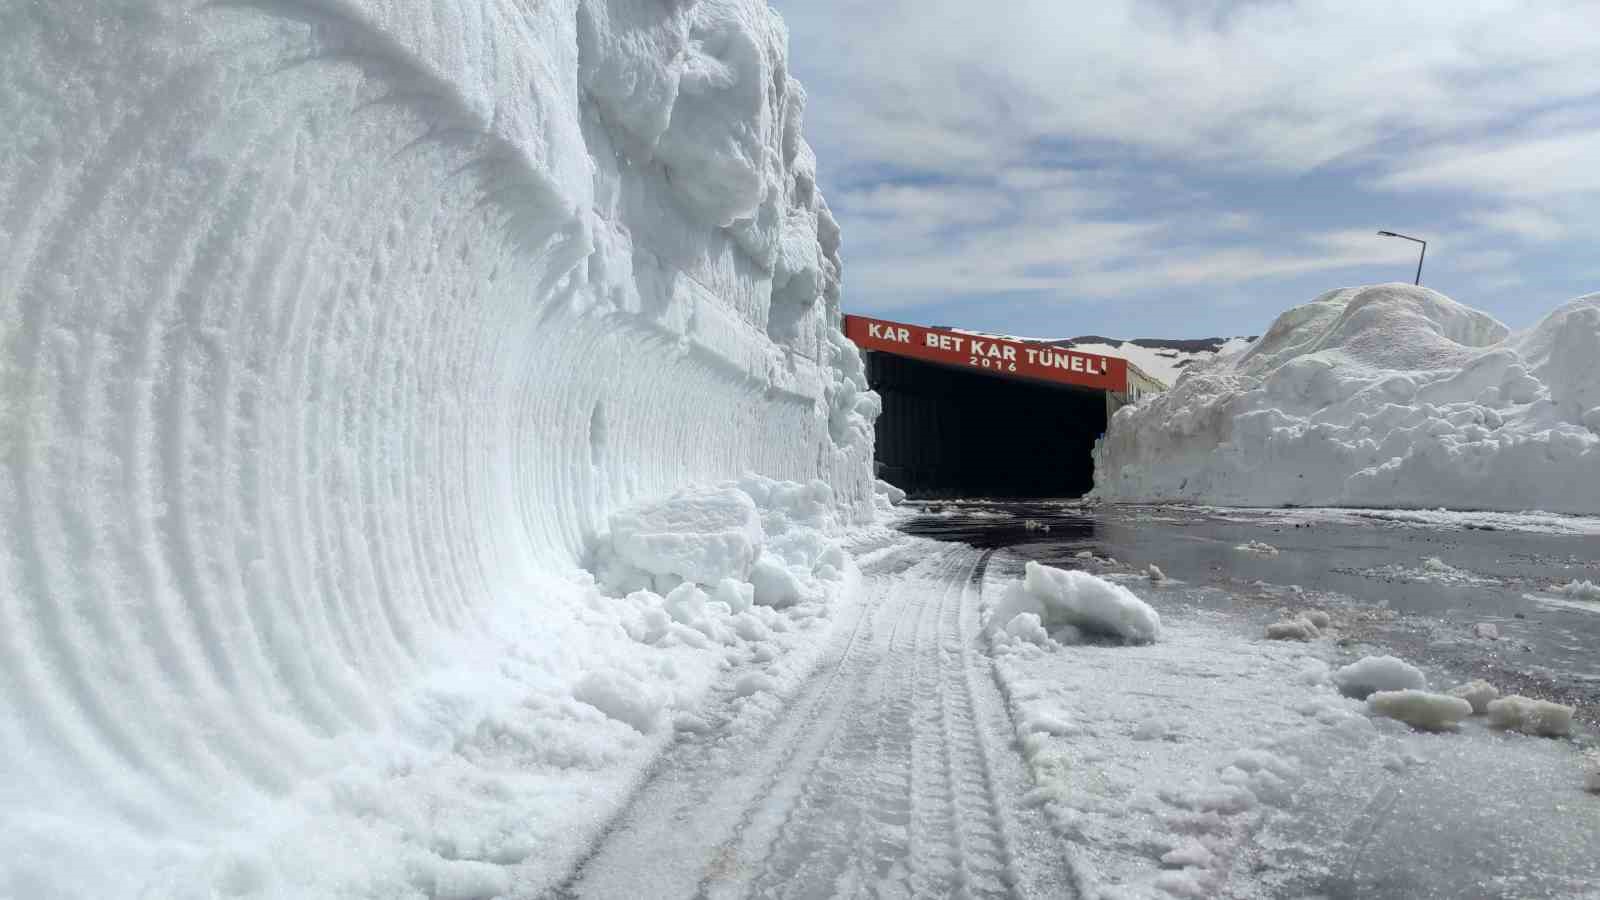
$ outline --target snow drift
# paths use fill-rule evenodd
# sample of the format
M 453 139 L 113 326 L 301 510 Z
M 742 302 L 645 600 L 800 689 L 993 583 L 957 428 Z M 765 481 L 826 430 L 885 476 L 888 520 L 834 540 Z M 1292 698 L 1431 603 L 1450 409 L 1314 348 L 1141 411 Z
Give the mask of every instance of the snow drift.
M 635 642 L 622 625 L 668 604 L 658 593 L 627 602 L 584 580 L 598 534 L 653 553 L 648 509 L 630 539 L 612 514 L 694 483 L 720 483 L 753 472 L 811 490 L 843 521 L 872 515 L 871 418 L 877 409 L 854 348 L 838 333 L 839 238 L 801 134 L 804 93 L 787 73 L 785 28 L 761 0 L 558 0 L 539 4 L 322 0 L 198 3 L 156 0 L 139 4 L 10 3 L 0 13 L 0 560 L 0 895 L 97 896 L 286 892 L 270 859 L 228 850 L 237 829 L 266 827 L 323 853 L 278 848 L 311 893 L 484 896 L 510 889 L 508 875 L 566 850 L 626 785 L 593 774 L 635 764 L 651 745 L 626 737 L 727 661 Z M 558 833 L 496 815 L 495 802 L 527 811 L 529 798 L 584 811 Z M 830 574 L 797 558 L 763 576 L 800 599 Z M 366 829 L 325 835 L 294 823 L 307 809 Z M 696 596 L 684 595 L 666 615 L 695 620 Z M 746 514 L 783 505 L 747 497 Z
M 1589 513 L 1600 511 L 1600 367 L 1600 293 L 1572 300 L 1526 332 L 1512 334 L 1500 322 L 1425 288 L 1393 284 L 1333 291 L 1285 313 L 1243 354 L 1189 370 L 1171 391 L 1117 412 L 1096 452 L 1096 496 L 1116 500 L 1185 501 L 1243 505 L 1417 506 Z

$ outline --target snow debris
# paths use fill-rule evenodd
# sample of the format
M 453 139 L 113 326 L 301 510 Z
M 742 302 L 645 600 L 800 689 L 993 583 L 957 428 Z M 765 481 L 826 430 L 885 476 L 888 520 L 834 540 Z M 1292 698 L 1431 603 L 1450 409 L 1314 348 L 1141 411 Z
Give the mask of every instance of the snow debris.
M 1554 592 L 1573 599 L 1586 600 L 1600 602 L 1600 584 L 1586 580 L 1575 580 L 1567 584 L 1554 588 Z
M 1268 624 L 1265 630 L 1265 637 L 1270 640 L 1286 640 L 1307 641 L 1312 640 L 1320 636 L 1320 631 L 1315 624 L 1304 617 L 1291 620 Z
M 1156 565 L 1152 563 L 1147 568 L 1147 576 L 1151 581 L 1158 582 L 1167 580 L 1165 573 Z
M 1420 670 L 1393 656 L 1369 656 L 1333 672 L 1332 681 L 1343 695 L 1356 699 L 1365 699 L 1376 691 L 1426 690 L 1426 678 Z
M 1477 623 L 1472 626 L 1472 633 L 1475 638 L 1490 640 L 1499 640 L 1501 636 L 1500 631 L 1498 626 L 1492 623 Z
M 1544 737 L 1564 737 L 1570 734 L 1575 709 L 1571 706 L 1514 695 L 1491 701 L 1486 708 L 1491 727 Z
M 1453 688 L 1449 691 L 1450 695 L 1464 700 L 1471 704 L 1473 715 L 1483 715 L 1487 713 L 1489 704 L 1500 696 L 1499 690 L 1487 681 L 1479 679 Z
M 1238 545 L 1235 549 L 1239 551 L 1264 556 L 1275 556 L 1279 554 L 1278 548 L 1264 542 L 1252 540 L 1244 544 Z
M 1009 624 L 1021 613 L 1035 615 L 1046 630 L 1075 629 L 1090 633 L 1119 637 L 1131 643 L 1144 643 L 1159 639 L 1161 618 L 1154 610 L 1125 587 L 1083 572 L 1056 569 L 1031 561 L 1026 564 L 1024 579 L 1009 587 L 993 612 L 991 622 Z
M 1600 512 L 1600 367 L 1600 293 L 1573 299 L 1524 332 L 1513 333 L 1502 323 L 1431 290 L 1403 283 L 1333 290 L 1282 314 L 1247 352 L 1187 374 L 1171 390 L 1118 411 L 1096 449 L 1094 497 L 1111 500 L 1173 501 L 1245 506 L 1444 507 L 1503 511 Z
M 1328 665 L 1321 660 L 1312 658 L 1306 660 L 1303 666 L 1297 675 L 1297 680 L 1301 683 L 1314 686 L 1328 683 L 1330 679 L 1330 670 Z
M 1074 559 L 1085 560 L 1093 560 L 1095 557 L 1091 550 L 1082 550 L 1074 554 Z
M 1398 720 L 1419 730 L 1441 731 L 1454 729 L 1460 721 L 1472 715 L 1473 707 L 1468 701 L 1452 696 L 1430 693 L 1419 690 L 1408 689 L 1396 691 L 1379 691 L 1370 695 L 1367 700 L 1369 710 L 1374 714 Z
M 1049 524 L 1031 518 L 1025 519 L 1023 523 L 1025 531 L 1048 533 L 1051 529 Z

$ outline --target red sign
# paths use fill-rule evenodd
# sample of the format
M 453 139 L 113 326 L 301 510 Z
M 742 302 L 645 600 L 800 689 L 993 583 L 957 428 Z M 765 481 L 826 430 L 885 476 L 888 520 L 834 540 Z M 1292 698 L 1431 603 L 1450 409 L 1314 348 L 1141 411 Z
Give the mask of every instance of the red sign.
M 1032 379 L 1116 392 L 1127 391 L 1127 362 L 1120 358 L 1067 350 L 1042 343 L 987 337 L 851 315 L 845 315 L 845 335 L 864 350 L 885 352 L 930 362 L 962 367 L 993 374 Z

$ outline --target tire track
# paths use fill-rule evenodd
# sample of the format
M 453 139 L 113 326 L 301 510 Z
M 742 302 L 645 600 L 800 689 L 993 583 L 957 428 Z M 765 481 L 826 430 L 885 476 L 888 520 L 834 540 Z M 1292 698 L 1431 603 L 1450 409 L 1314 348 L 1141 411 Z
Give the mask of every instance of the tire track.
M 824 671 L 811 679 L 789 711 L 754 736 L 680 741 L 556 897 L 690 897 L 959 897 L 1070 896 L 1072 881 L 1064 871 L 1064 852 L 1034 811 L 1019 806 L 1029 782 L 1010 744 L 1014 732 L 985 655 L 974 651 L 979 632 L 981 573 L 989 555 L 963 545 L 922 545 L 933 552 L 906 570 L 893 551 L 875 565 L 856 621 Z

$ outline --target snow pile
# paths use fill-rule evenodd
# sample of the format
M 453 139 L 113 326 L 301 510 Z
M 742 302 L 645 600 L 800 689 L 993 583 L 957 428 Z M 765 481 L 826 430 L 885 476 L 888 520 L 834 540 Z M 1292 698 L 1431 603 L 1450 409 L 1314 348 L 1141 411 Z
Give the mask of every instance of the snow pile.
M 839 333 L 840 239 L 801 135 L 805 93 L 788 74 L 785 28 L 761 0 L 578 0 L 509 4 L 292 0 L 207 4 L 154 0 L 109 13 L 105 4 L 11 4 L 4 15 L 0 92 L 0 566 L 0 894 L 23 896 L 534 895 L 575 856 L 669 732 L 666 721 L 717 685 L 727 665 L 771 667 L 808 646 L 841 574 L 808 503 L 847 523 L 873 516 L 872 421 L 878 408 L 856 351 Z M 771 496 L 713 494 L 687 505 L 637 505 L 695 484 L 724 484 L 750 471 L 774 479 Z M 612 556 L 595 584 L 585 569 L 603 533 Z
M 1471 707 L 1474 715 L 1486 715 L 1490 703 L 1499 697 L 1499 690 L 1487 681 L 1479 679 L 1451 689 L 1449 695 L 1467 701 Z
M 1373 714 L 1398 720 L 1417 729 L 1427 731 L 1443 731 L 1455 729 L 1459 722 L 1473 714 L 1473 705 L 1466 700 L 1452 696 L 1430 693 L 1422 690 L 1406 689 L 1394 691 L 1378 691 L 1367 698 L 1368 708 Z
M 1096 495 L 1105 499 L 1204 502 L 1239 505 L 1413 506 L 1585 513 L 1600 511 L 1600 367 L 1600 293 L 1573 300 L 1524 333 L 1513 334 L 1490 317 L 1424 288 L 1392 284 L 1333 291 L 1283 314 L 1249 351 L 1183 377 L 1171 391 L 1117 413 L 1096 452 Z
M 1335 671 L 1331 680 L 1343 695 L 1357 699 L 1365 699 L 1373 693 L 1383 691 L 1426 690 L 1426 678 L 1419 669 L 1393 656 L 1369 656 Z
M 1028 634 L 1033 630 L 1029 622 L 1015 623 L 1019 617 L 1029 616 L 1046 631 L 1067 643 L 1073 642 L 1079 632 L 1120 638 L 1128 643 L 1149 643 L 1160 637 L 1160 616 L 1127 588 L 1083 572 L 1058 569 L 1031 561 L 1026 564 L 1024 579 L 1009 586 L 990 616 L 991 626 L 1013 635 L 1019 629 Z
M 1493 700 L 1487 704 L 1487 711 L 1490 726 L 1542 737 L 1563 737 L 1570 734 L 1574 707 L 1515 695 Z

